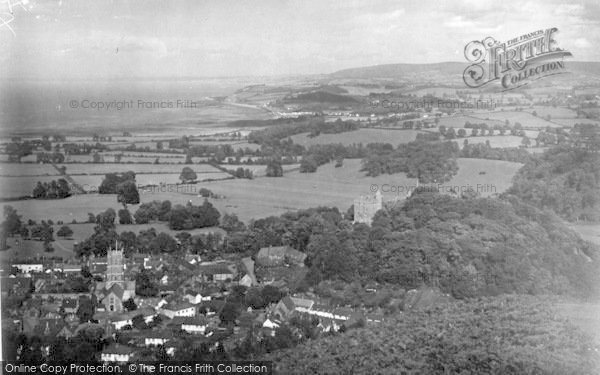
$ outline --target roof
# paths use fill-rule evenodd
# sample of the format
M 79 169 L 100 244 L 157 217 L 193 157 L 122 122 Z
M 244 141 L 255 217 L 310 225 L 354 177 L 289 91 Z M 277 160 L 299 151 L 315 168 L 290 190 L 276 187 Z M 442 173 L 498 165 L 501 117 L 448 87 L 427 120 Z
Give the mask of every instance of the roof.
M 305 258 L 306 258 L 306 254 L 292 248 L 288 246 L 278 246 L 276 247 L 269 247 L 261 248 L 258 253 L 256 257 L 257 263 L 264 266 L 268 266 L 282 262 L 287 258 L 297 263 L 303 263 Z
M 207 321 L 205 317 L 201 316 L 198 316 L 194 317 L 175 317 L 168 323 L 171 325 L 206 325 Z
M 122 299 L 124 294 L 124 290 L 122 286 L 117 283 L 113 284 L 112 284 L 110 288 L 106 291 L 106 295 L 113 293 L 120 299 Z
M 106 348 L 101 352 L 104 354 L 111 354 L 128 355 L 132 355 L 134 350 L 133 348 L 123 345 L 117 344 L 113 344 Z
M 178 311 L 185 309 L 192 308 L 196 306 L 186 301 L 181 301 L 179 302 L 171 302 L 162 308 L 163 310 Z
M 296 297 L 290 297 L 290 298 L 295 305 L 295 306 L 304 308 L 309 309 L 313 306 L 315 302 L 313 300 L 304 298 Z
M 285 306 L 288 310 L 293 310 L 295 307 L 295 305 L 292 299 L 289 296 L 285 296 L 281 301 Z

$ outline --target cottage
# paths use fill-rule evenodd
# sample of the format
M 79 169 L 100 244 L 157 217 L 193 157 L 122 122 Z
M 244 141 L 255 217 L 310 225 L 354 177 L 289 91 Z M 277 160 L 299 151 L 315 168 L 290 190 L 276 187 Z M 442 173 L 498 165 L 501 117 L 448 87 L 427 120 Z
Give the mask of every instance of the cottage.
M 282 266 L 287 263 L 290 264 L 294 264 L 302 267 L 306 258 L 306 254 L 287 246 L 279 246 L 277 247 L 266 247 L 260 249 L 256 257 L 256 262 L 259 266 L 268 267 Z
M 127 362 L 131 360 L 133 356 L 133 348 L 128 347 L 123 345 L 115 344 L 104 349 L 101 353 L 101 360 L 104 362 Z
M 213 298 L 210 295 L 206 296 L 204 296 L 200 293 L 193 294 L 187 293 L 183 298 L 192 304 L 198 304 L 204 301 L 209 301 Z
M 173 319 L 172 324 L 176 325 L 182 330 L 188 333 L 195 334 L 205 334 L 208 324 L 207 319 L 201 316 L 197 317 L 177 317 Z
M 192 317 L 196 315 L 196 306 L 188 302 L 180 302 L 178 303 L 170 303 L 160 309 L 161 313 L 162 313 L 171 319 L 175 317 Z
M 172 334 L 168 332 L 149 332 L 144 338 L 144 342 L 145 346 L 153 346 L 164 345 L 173 338 Z

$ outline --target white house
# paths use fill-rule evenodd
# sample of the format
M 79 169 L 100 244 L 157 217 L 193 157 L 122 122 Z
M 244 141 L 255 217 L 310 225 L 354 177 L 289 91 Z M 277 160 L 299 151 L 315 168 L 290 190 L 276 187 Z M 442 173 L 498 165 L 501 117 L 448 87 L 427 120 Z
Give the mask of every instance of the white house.
M 167 305 L 160 309 L 162 313 L 172 319 L 175 317 L 194 317 L 196 314 L 196 307 L 188 302 L 182 302 L 180 303 L 171 303 Z
M 194 334 L 203 334 L 206 332 L 207 324 L 206 320 L 200 317 L 195 317 L 191 318 L 187 317 L 182 319 L 181 324 L 181 329 L 186 332 Z
M 209 301 L 211 300 L 211 296 L 203 296 L 199 293 L 194 294 L 196 295 L 190 294 L 185 294 L 183 298 L 192 304 L 198 304 L 204 301 Z
M 133 352 L 131 348 L 123 345 L 116 344 L 108 347 L 102 351 L 101 356 L 101 360 L 104 362 L 126 362 L 130 361 L 133 356 Z
M 26 273 L 43 272 L 44 266 L 43 268 L 43 264 L 39 263 L 32 263 L 30 264 L 13 264 L 13 267 L 17 268 L 20 273 Z
M 146 346 L 153 346 L 164 345 L 173 337 L 167 333 L 157 332 L 156 333 L 152 333 L 145 337 L 144 341 Z

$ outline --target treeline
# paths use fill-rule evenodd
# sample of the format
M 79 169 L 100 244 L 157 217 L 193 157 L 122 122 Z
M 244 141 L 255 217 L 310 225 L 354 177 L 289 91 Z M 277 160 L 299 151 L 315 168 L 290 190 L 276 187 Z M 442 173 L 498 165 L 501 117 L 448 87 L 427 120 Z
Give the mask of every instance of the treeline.
M 455 175 L 458 170 L 456 159 L 459 155 L 459 149 L 456 142 L 443 142 L 425 143 L 422 141 L 415 141 L 399 145 L 395 150 L 391 144 L 369 145 L 367 155 L 362 162 L 362 171 L 366 171 L 368 176 L 376 176 L 384 174 L 406 173 L 408 177 L 417 178 L 421 183 L 444 182 L 449 180 Z
M 133 216 L 135 220 L 136 224 L 146 224 L 153 221 L 163 221 L 168 222 L 171 229 L 178 230 L 200 228 L 219 225 L 220 212 L 209 202 L 205 199 L 202 205 L 198 206 L 189 203 L 185 206 L 179 205 L 172 206 L 170 201 L 154 201 L 141 204 Z
M 137 204 L 141 201 L 135 180 L 135 172 L 131 171 L 128 171 L 120 174 L 114 173 L 106 174 L 98 190 L 100 194 L 117 194 L 117 201 L 124 204 Z
M 531 154 L 526 149 L 518 147 L 504 148 L 491 148 L 489 141 L 485 143 L 471 144 L 466 143 L 460 151 L 460 157 L 465 158 L 475 158 L 484 159 L 499 160 L 522 163 L 527 163 L 531 158 Z
M 359 125 L 352 121 L 343 121 L 339 119 L 334 122 L 327 123 L 321 117 L 308 120 L 264 129 L 251 132 L 248 136 L 248 142 L 255 143 L 265 146 L 275 147 L 280 145 L 280 141 L 293 135 L 307 132 L 314 136 L 324 133 L 329 134 L 346 132 L 358 129 Z
M 61 199 L 71 196 L 71 191 L 70 186 L 66 180 L 61 178 L 57 180 L 53 180 L 49 182 L 42 182 L 38 181 L 32 192 L 32 197 L 35 199 Z
M 458 198 L 431 192 L 417 192 L 402 205 L 382 210 L 376 215 L 371 227 L 363 224 L 350 225 L 352 210 L 343 215 L 335 208 L 316 208 L 253 221 L 247 226 L 231 225 L 224 251 L 254 255 L 262 247 L 288 245 L 306 253 L 309 271 L 305 279 L 296 287 L 299 292 L 326 280 L 340 280 L 346 282 L 375 282 L 394 285 L 404 288 L 415 288 L 423 285 L 436 286 L 458 298 L 504 293 L 565 294 L 587 296 L 598 293 L 598 276 L 595 271 L 599 255 L 597 247 L 581 239 L 550 212 L 542 211 L 522 202 L 518 197 L 508 196 L 503 200 L 487 198 Z
M 179 233 L 175 236 L 176 240 L 167 233 L 158 233 L 152 228 L 142 231 L 137 235 L 129 231 L 118 234 L 115 229 L 116 213 L 113 209 L 109 209 L 97 215 L 90 214 L 90 222 L 95 222 L 94 232 L 91 236 L 74 246 L 74 251 L 77 257 L 86 257 L 92 254 L 96 256 L 105 256 L 108 248 L 115 245 L 115 240 L 122 244 L 128 254 L 136 252 L 157 254 L 162 252 L 171 253 L 177 251 L 186 251 L 194 253 L 201 253 L 214 252 L 221 246 L 222 240 L 221 236 L 217 234 L 205 234 L 197 236 L 192 236 L 186 232 Z M 144 224 L 153 221 L 167 221 L 171 229 L 178 230 L 185 230 L 219 225 L 220 214 L 206 199 L 201 206 L 195 206 L 189 203 L 185 206 L 177 205 L 172 207 L 170 201 L 155 201 L 143 204 L 134 215 L 138 224 Z M 123 224 L 123 219 L 131 216 L 128 211 L 123 209 L 119 211 L 119 222 Z
M 532 156 L 530 161 L 520 169 L 514 178 L 512 187 L 508 190 L 508 194 L 513 194 L 541 209 L 550 209 L 567 220 L 579 220 L 600 221 L 600 153 L 589 151 L 594 147 L 589 143 L 581 142 L 580 147 L 562 146 L 556 146 L 539 155 Z

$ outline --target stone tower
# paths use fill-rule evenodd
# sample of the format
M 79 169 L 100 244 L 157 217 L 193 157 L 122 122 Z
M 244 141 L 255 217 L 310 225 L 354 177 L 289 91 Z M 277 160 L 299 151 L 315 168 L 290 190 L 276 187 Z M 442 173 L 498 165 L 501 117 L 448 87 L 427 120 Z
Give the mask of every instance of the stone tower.
M 109 248 L 107 254 L 107 260 L 106 281 L 105 288 L 108 289 L 114 284 L 117 284 L 123 288 L 124 280 L 123 248 L 119 249 L 117 243 L 115 243 L 115 248 Z
M 362 196 L 354 200 L 354 223 L 364 223 L 370 225 L 374 216 L 377 211 L 383 208 L 383 204 L 381 192 L 378 190 L 374 196 Z

